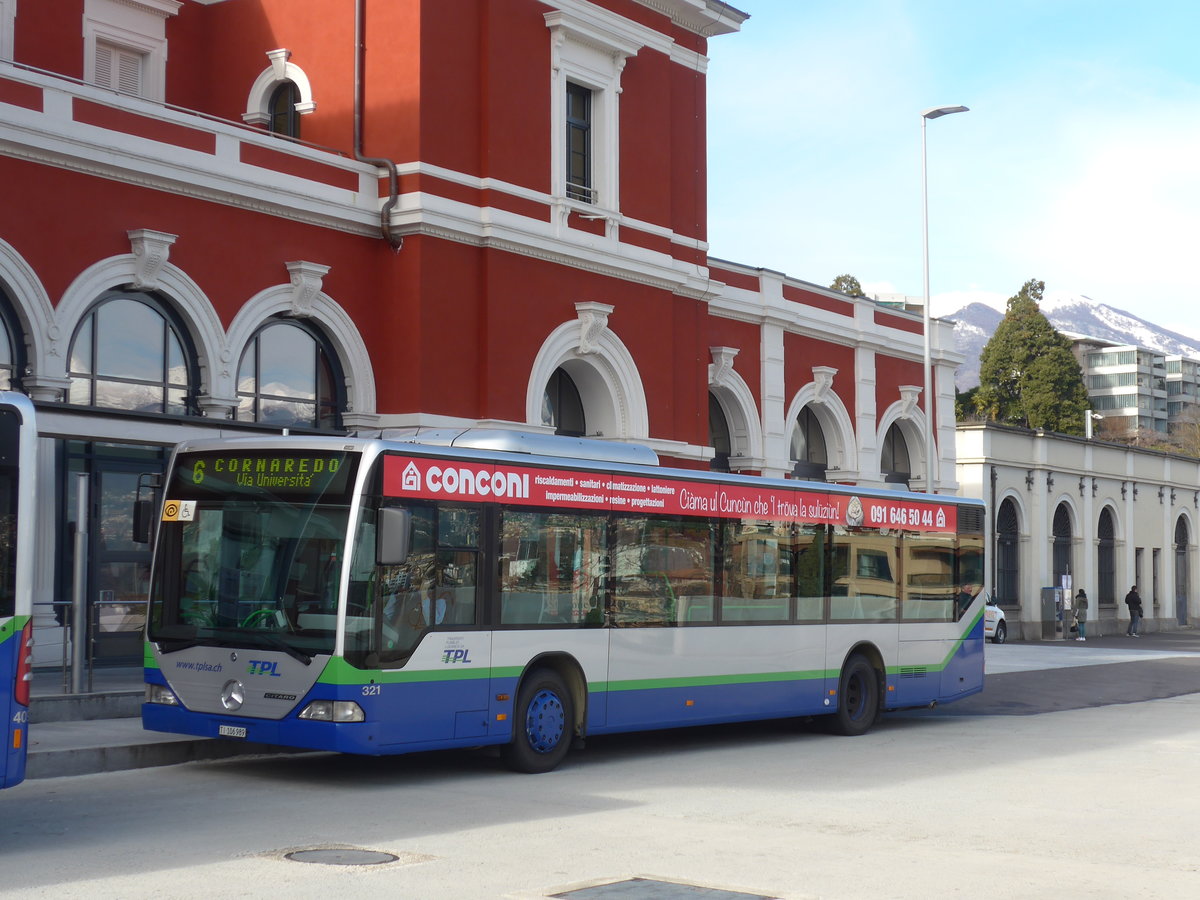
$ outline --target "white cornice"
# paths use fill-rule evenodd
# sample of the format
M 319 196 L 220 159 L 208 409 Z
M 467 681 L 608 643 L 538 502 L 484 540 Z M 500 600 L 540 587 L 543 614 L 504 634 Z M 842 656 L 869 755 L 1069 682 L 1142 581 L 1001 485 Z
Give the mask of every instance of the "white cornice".
M 583 0 L 541 0 L 544 4 L 554 7 L 556 11 L 545 14 L 545 21 L 550 28 L 563 31 L 574 39 L 605 51 L 627 56 L 635 55 L 643 46 L 668 55 L 674 42 L 670 36 L 610 12 Z
M 739 31 L 748 15 L 718 0 L 635 0 L 635 2 L 669 17 L 674 24 L 706 38 Z
M 180 0 L 108 0 L 108 2 L 129 7 L 139 12 L 148 13 L 160 16 L 164 19 L 177 14 L 179 9 L 184 5 Z

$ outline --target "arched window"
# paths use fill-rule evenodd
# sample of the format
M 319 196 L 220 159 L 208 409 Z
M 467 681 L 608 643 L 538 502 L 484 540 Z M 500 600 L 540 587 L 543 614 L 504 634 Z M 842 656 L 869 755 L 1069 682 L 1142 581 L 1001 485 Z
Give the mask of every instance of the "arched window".
M 551 375 L 544 392 L 542 408 L 542 424 L 554 427 L 556 435 L 583 436 L 587 433 L 583 405 L 578 388 L 569 374 L 560 367 Z
M 791 436 L 790 455 L 793 465 L 792 474 L 798 478 L 817 481 L 824 481 L 828 463 L 827 448 L 823 430 L 817 417 L 807 405 L 799 413 Z
M 1055 586 L 1061 585 L 1062 575 L 1073 574 L 1072 559 L 1072 543 L 1073 531 L 1069 509 L 1066 504 L 1062 503 L 1056 509 L 1053 521 L 1053 542 L 1052 559 L 1054 582 Z
M 889 428 L 884 439 L 881 456 L 881 470 L 885 482 L 908 485 L 912 472 L 910 458 L 906 440 L 901 430 L 897 424 L 893 423 Z
M 996 521 L 996 581 L 994 594 L 998 603 L 1005 605 L 1018 605 L 1019 601 L 1019 523 L 1016 505 L 1010 497 L 1001 504 Z
M 340 414 L 344 404 L 344 391 L 334 352 L 326 339 L 315 329 L 295 320 L 274 320 L 261 328 L 251 340 L 243 354 L 238 373 L 238 420 L 264 423 L 279 427 L 309 427 L 334 431 L 341 427 Z
M 20 388 L 21 373 L 24 369 L 24 345 L 21 339 L 21 330 L 14 314 L 7 295 L 0 285 L 0 390 L 10 390 Z
M 72 340 L 69 367 L 70 384 L 68 403 L 79 405 L 178 415 L 196 415 L 195 388 L 197 377 L 194 350 L 185 330 L 165 303 L 149 292 L 113 291 L 101 297 L 82 321 Z
M 1097 560 L 1097 598 L 1099 603 L 1111 604 L 1116 602 L 1115 572 L 1115 530 L 1111 511 L 1106 507 L 1100 514 L 1097 530 L 1098 543 Z
M 732 449 L 729 425 L 723 409 L 715 395 L 709 391 L 708 397 L 709 419 L 709 444 L 715 448 L 715 456 L 710 462 L 710 469 L 717 471 L 730 472 L 730 457 Z
M 299 90 L 294 81 L 282 81 L 274 88 L 268 103 L 269 116 L 268 129 L 272 133 L 292 138 L 300 138 L 300 115 L 295 105 L 301 100 Z
M 1190 577 L 1188 550 L 1190 541 L 1190 530 L 1186 519 L 1181 515 L 1177 520 L 1174 537 L 1175 565 L 1175 596 L 1177 624 L 1185 626 L 1188 622 L 1188 600 Z

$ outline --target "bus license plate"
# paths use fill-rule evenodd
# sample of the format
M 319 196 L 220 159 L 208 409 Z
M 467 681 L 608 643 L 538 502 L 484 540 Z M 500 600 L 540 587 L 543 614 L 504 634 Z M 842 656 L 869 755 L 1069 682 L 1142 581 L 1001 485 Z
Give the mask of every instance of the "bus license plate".
M 239 726 L 221 725 L 218 728 L 218 736 L 238 738 L 246 738 L 247 734 L 247 728 Z

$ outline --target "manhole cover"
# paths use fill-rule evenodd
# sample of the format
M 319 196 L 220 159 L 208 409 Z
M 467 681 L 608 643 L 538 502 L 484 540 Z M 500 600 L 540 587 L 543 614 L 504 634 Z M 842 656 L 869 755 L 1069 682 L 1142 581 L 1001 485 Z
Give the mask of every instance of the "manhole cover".
M 755 894 L 642 878 L 632 878 L 627 880 L 592 886 L 552 895 L 567 900 L 773 900 L 767 895 Z
M 386 852 L 358 849 L 311 849 L 287 853 L 284 858 L 299 862 L 346 866 L 366 866 L 394 862 L 398 860 L 397 856 Z

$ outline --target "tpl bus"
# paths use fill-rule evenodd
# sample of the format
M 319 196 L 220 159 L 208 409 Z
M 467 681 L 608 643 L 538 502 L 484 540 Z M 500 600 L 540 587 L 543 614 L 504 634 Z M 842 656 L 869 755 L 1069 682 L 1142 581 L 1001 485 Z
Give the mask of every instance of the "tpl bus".
M 33 406 L 24 395 L 0 391 L 0 712 L 4 718 L 4 751 L 0 758 L 0 788 L 10 787 L 24 780 L 26 766 L 32 653 L 32 605 L 33 525 L 36 511 L 35 502 L 36 427 Z
M 983 688 L 983 505 L 974 500 L 664 468 L 646 447 L 504 431 L 420 434 L 411 441 L 284 437 L 183 443 L 175 449 L 164 486 L 151 579 L 142 721 L 155 730 L 367 755 L 501 744 L 507 762 L 519 771 L 547 771 L 587 735 L 769 718 L 825 715 L 842 734 L 865 733 L 882 711 L 955 700 Z

